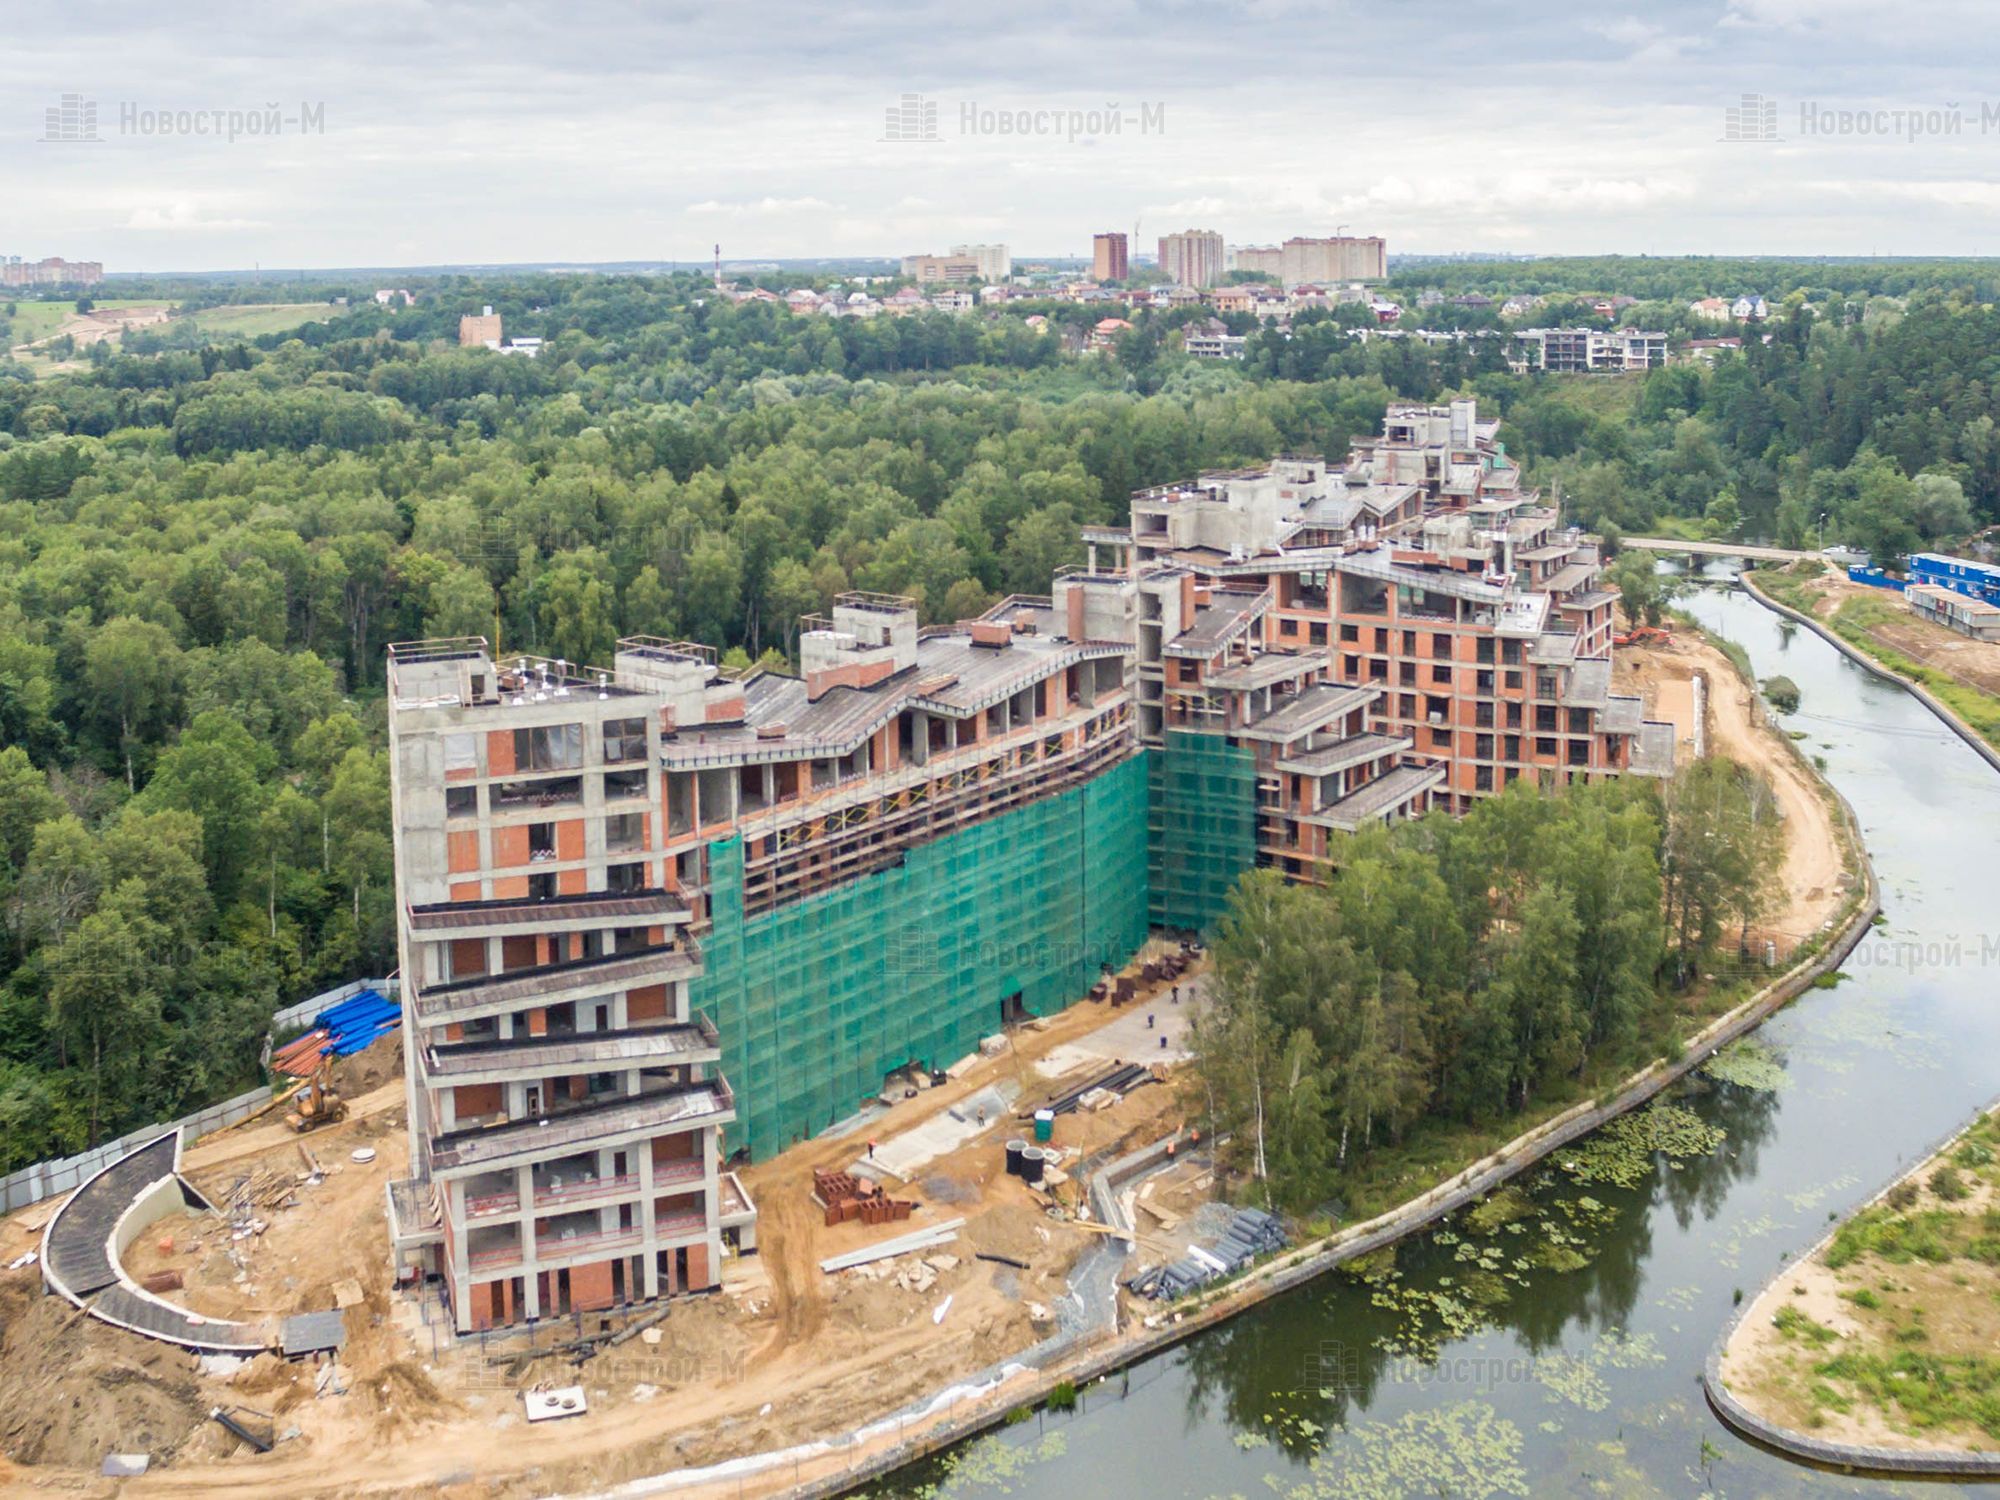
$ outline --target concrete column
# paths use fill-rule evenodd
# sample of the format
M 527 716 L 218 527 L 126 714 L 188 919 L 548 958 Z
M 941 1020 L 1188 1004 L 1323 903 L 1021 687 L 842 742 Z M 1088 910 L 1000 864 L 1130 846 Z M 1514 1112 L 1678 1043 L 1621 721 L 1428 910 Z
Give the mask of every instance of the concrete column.
M 635 1144 L 640 1201 L 642 1280 L 644 1296 L 649 1299 L 659 1297 L 661 1290 L 657 1259 L 658 1238 L 654 1223 L 654 1186 L 652 1153 L 650 1140 Z

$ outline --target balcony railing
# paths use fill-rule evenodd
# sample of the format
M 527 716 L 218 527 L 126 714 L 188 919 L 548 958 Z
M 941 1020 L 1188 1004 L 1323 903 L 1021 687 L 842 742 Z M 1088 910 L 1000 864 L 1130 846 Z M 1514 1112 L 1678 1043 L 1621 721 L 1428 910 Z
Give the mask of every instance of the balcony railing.
M 533 1203 L 537 1210 L 561 1209 L 592 1201 L 636 1194 L 641 1188 L 641 1178 L 635 1172 L 611 1177 L 581 1178 L 555 1186 L 535 1188 Z M 466 1197 L 465 1212 L 468 1220 L 518 1213 L 522 1204 L 517 1190 Z M 699 1158 L 654 1165 L 653 1186 L 657 1190 L 703 1179 L 706 1164 Z

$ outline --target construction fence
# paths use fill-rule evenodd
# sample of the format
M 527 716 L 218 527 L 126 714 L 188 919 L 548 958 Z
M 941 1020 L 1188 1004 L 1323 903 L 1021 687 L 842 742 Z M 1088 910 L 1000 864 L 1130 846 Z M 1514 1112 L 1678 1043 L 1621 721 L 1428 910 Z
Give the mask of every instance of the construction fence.
M 1150 911 L 1153 926 L 1208 932 L 1224 911 L 1229 891 L 1256 860 L 1256 773 L 1251 751 L 1228 743 L 1220 734 L 1168 729 L 1162 750 L 1151 754 Z
M 189 1141 L 239 1122 L 272 1099 L 269 1087 L 260 1087 L 209 1106 L 173 1122 L 145 1126 L 73 1156 L 29 1165 L 0 1179 L 0 1214 L 10 1213 L 47 1199 L 68 1194 L 113 1161 L 170 1130 L 181 1128 Z M 394 980 L 361 980 L 331 990 L 274 1013 L 272 1023 L 273 1034 L 304 1023 L 323 1010 L 370 988 L 392 996 L 395 992 Z
M 1148 776 L 1144 757 L 1134 757 L 1091 781 L 910 850 L 901 864 L 749 919 L 742 907 L 743 853 L 740 838 L 709 846 L 712 929 L 704 941 L 706 973 L 694 983 L 691 1004 L 714 1017 L 739 1113 L 729 1142 L 764 1158 L 835 1123 L 880 1092 L 886 1074 L 909 1063 L 943 1069 L 974 1050 L 1012 1015 L 1056 1013 L 1086 993 L 1106 966 L 1121 967 L 1148 937 Z

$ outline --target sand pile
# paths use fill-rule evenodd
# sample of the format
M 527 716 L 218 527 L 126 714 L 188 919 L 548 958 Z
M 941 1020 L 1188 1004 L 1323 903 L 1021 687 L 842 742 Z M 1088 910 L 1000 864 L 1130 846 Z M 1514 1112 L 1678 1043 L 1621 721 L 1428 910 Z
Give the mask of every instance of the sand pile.
M 109 1452 L 150 1453 L 157 1462 L 180 1447 L 206 1418 L 189 1353 L 105 1326 L 43 1290 L 36 1270 L 0 1276 L 0 1453 L 19 1464 L 95 1468 Z

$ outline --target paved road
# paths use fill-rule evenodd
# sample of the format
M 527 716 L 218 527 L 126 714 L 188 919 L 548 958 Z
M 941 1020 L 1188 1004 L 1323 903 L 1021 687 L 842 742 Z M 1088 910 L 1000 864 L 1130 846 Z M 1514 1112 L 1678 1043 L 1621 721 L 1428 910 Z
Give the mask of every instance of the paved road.
M 1676 539 L 1627 536 L 1620 540 L 1621 548 L 1666 552 L 1688 553 L 1706 556 L 1732 556 L 1764 561 L 1788 562 L 1821 555 L 1813 552 L 1725 541 L 1688 542 Z

